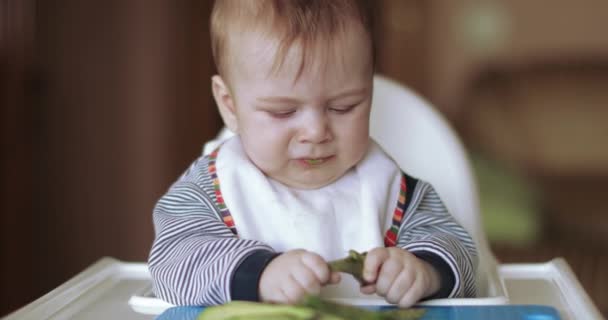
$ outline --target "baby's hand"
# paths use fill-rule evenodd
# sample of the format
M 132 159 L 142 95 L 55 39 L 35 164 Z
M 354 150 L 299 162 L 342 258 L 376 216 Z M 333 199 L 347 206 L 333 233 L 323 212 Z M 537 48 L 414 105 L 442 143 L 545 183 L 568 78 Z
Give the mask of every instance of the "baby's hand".
M 362 287 L 361 292 L 367 294 L 375 293 L 385 298 L 387 302 L 397 304 L 401 307 L 409 307 L 413 305 L 423 298 L 431 295 L 437 292 L 440 287 L 440 278 L 438 272 L 429 264 L 403 249 L 392 247 L 390 248 L 376 248 L 368 252 L 364 263 L 363 276 L 365 281 L 369 284 Z
M 259 284 L 259 289 L 260 299 L 263 301 L 283 303 L 295 303 L 299 301 L 307 295 L 319 295 L 322 286 L 330 283 L 334 284 L 339 282 L 340 278 L 339 273 L 331 273 L 327 263 L 320 255 L 301 249 L 296 249 L 284 253 L 273 259 L 262 273 Z

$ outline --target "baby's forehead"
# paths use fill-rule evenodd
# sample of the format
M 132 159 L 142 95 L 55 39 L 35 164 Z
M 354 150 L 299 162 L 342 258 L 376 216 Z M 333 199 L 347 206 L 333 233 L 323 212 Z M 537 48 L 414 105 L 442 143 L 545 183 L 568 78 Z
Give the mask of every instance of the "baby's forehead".
M 227 49 L 228 54 L 231 58 L 231 61 L 239 65 L 247 65 L 251 64 L 260 65 L 272 64 L 278 58 L 277 55 L 280 43 L 278 37 L 267 34 L 263 32 L 252 30 L 241 32 L 231 37 Z
M 253 76 L 259 79 L 278 75 L 283 77 L 292 75 L 296 78 L 304 72 L 321 73 L 328 69 L 358 69 L 372 66 L 371 40 L 365 32 L 352 32 L 348 31 L 331 35 L 309 38 L 300 37 L 286 41 L 280 34 L 261 31 L 251 30 L 239 33 L 230 39 L 227 52 L 231 63 L 228 67 L 234 77 L 253 72 L 247 76 Z

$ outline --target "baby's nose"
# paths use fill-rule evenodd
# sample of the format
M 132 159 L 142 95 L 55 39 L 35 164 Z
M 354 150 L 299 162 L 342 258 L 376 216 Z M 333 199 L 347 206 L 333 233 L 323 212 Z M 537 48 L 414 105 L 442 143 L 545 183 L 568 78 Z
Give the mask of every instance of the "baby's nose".
M 315 143 L 317 144 L 326 142 L 331 139 L 331 133 L 328 126 L 328 120 L 323 116 L 317 116 L 303 124 L 303 125 L 300 131 L 300 142 L 309 143 Z

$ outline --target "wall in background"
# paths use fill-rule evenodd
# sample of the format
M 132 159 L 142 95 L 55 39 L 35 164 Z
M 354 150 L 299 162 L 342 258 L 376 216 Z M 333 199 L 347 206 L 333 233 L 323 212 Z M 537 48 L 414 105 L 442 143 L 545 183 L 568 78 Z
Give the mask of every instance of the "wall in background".
M 527 63 L 531 61 L 579 59 L 604 57 L 608 56 L 608 38 L 603 34 L 608 28 L 608 2 L 600 0 L 586 0 L 574 2 L 565 0 L 550 1 L 500 0 L 485 1 L 481 0 L 443 1 L 429 1 L 430 23 L 428 54 L 428 95 L 449 117 L 456 116 L 462 107 L 463 97 L 467 92 L 470 83 L 489 66 Z
M 0 159 L 0 284 L 0 315 L 34 297 L 42 293 L 34 277 L 37 272 L 36 266 L 40 263 L 34 254 L 34 249 L 41 239 L 35 232 L 36 218 L 33 213 L 36 207 L 32 197 L 32 191 L 35 186 L 33 167 L 33 146 L 37 135 L 34 129 L 36 124 L 33 107 L 34 99 L 26 93 L 31 89 L 33 80 L 35 33 L 35 9 L 34 0 L 0 1 L 0 137 L 3 155 Z
M 132 261 L 145 261 L 153 238 L 151 214 L 155 201 L 201 151 L 201 144 L 218 132 L 220 121 L 213 106 L 209 88 L 212 65 L 208 43 L 208 16 L 210 3 L 205 1 L 167 1 L 163 0 L 91 1 L 62 0 L 52 3 L 41 1 L 2 1 L 3 49 L 9 60 L 2 59 L 2 68 L 11 72 L 2 75 L 3 147 L 2 178 L 2 277 L 0 315 L 5 313 L 46 293 L 103 256 Z

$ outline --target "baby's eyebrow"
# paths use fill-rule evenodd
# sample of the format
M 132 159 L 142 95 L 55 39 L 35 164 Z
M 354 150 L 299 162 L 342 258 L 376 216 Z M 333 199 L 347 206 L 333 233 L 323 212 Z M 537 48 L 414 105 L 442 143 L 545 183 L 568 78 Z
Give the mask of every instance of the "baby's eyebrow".
M 302 102 L 301 100 L 293 97 L 283 96 L 272 96 L 268 97 L 260 97 L 256 99 L 259 102 L 283 104 L 297 104 Z M 332 101 L 337 100 L 345 97 L 358 95 L 357 96 L 366 94 L 370 88 L 364 87 L 358 88 L 347 90 L 331 97 L 327 100 Z
M 363 95 L 367 93 L 369 89 L 366 87 L 361 87 L 363 88 L 358 88 L 347 90 L 343 92 L 329 98 L 328 100 L 331 101 L 350 96 L 358 96 Z
M 295 98 L 283 96 L 273 96 L 269 97 L 262 97 L 255 99 L 260 102 L 271 103 L 272 103 L 293 104 L 302 102 L 300 100 Z

